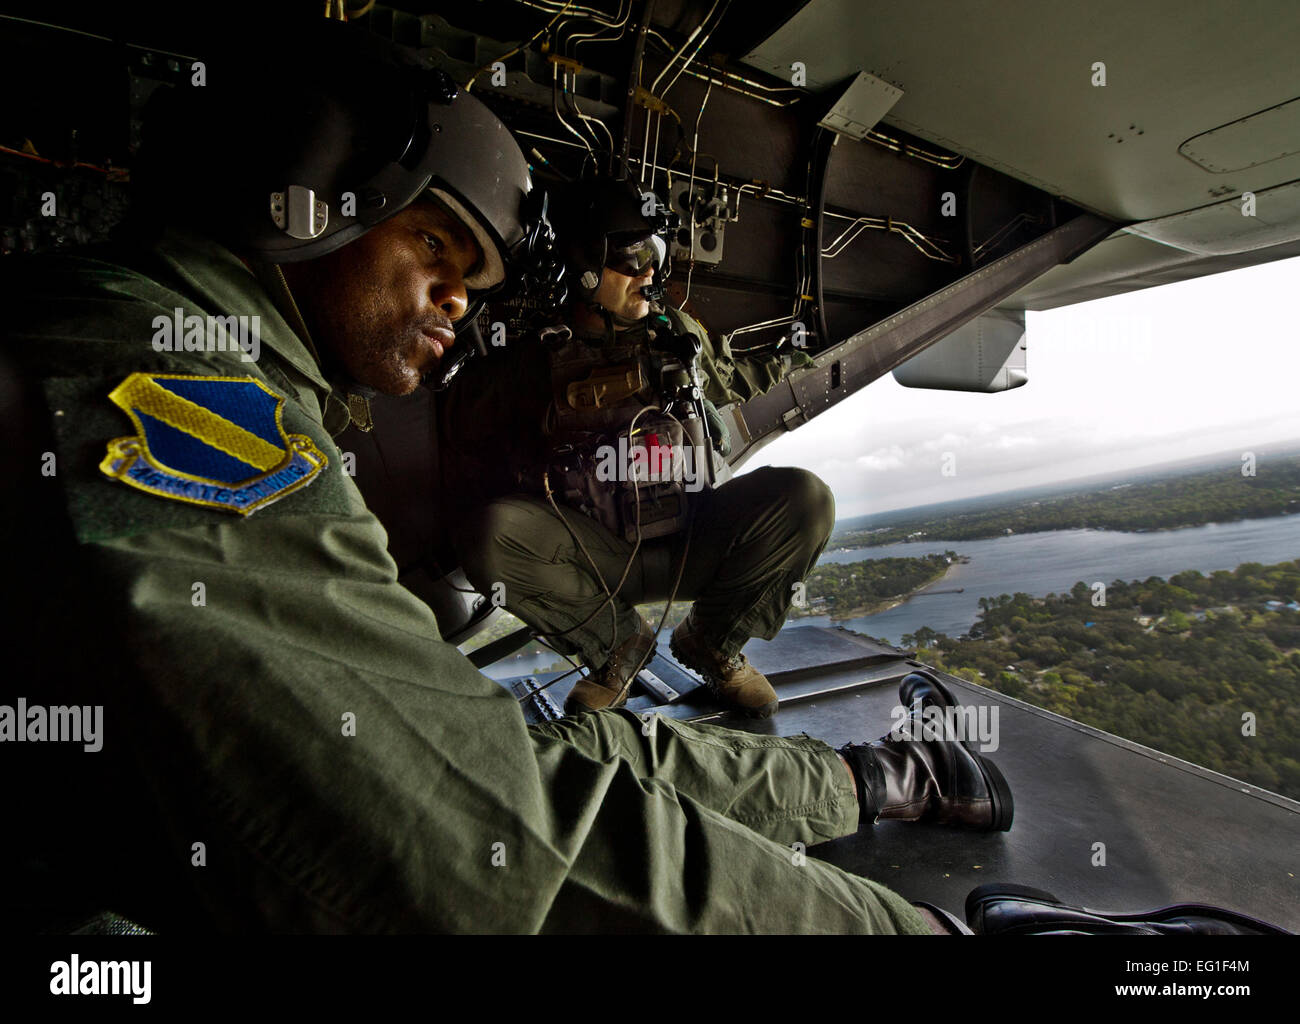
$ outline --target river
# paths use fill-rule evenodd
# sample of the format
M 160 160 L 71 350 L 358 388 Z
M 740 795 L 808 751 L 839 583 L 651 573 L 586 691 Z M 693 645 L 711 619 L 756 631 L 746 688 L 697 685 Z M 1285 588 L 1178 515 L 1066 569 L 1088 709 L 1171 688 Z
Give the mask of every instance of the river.
M 979 540 L 906 543 L 826 553 L 820 562 L 844 563 L 883 557 L 912 557 L 953 550 L 972 559 L 968 564 L 955 564 L 943 579 L 923 589 L 905 603 L 879 614 L 843 621 L 837 624 L 898 644 L 902 636 L 924 625 L 953 637 L 966 633 L 979 617 L 979 598 L 1020 591 L 1036 596 L 1067 592 L 1078 580 L 1086 583 L 1139 580 L 1154 576 L 1165 578 L 1192 568 L 1203 573 L 1233 569 L 1245 562 L 1275 563 L 1300 558 L 1300 514 L 1142 533 L 1085 529 L 1034 533 Z M 828 616 L 794 620 L 806 624 L 828 624 Z M 927 595 L 929 590 L 945 590 L 961 587 L 965 592 Z
M 1206 573 L 1233 569 L 1245 562 L 1275 563 L 1300 558 L 1300 514 L 1143 533 L 1085 529 L 1024 534 L 979 540 L 906 543 L 825 553 L 820 563 L 843 563 L 887 557 L 914 557 L 951 550 L 970 558 L 970 563 L 953 565 L 947 575 L 892 610 L 835 623 L 901 646 L 901 637 L 925 625 L 953 637 L 966 633 L 979 617 L 979 598 L 1021 592 L 1037 596 L 1068 591 L 1078 581 L 1143 580 L 1152 576 L 1166 578 L 1191 568 Z M 526 673 L 550 664 L 558 656 L 548 653 L 513 657 L 488 668 L 487 674 L 499 678 Z M 811 616 L 790 621 L 794 625 L 829 625 L 829 616 Z M 963 593 L 927 593 L 962 587 Z M 667 635 L 659 643 L 667 656 Z

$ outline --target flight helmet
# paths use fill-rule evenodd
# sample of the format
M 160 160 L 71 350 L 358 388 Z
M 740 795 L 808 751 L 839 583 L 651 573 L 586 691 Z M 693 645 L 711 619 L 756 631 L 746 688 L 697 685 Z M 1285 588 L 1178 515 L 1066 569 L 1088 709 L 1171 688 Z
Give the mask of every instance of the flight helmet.
M 555 229 L 562 255 L 568 270 L 568 289 L 574 297 L 590 303 L 599 287 L 604 267 L 634 277 L 643 273 L 647 265 L 655 265 L 657 279 L 662 279 L 668 270 L 666 233 L 672 229 L 671 216 L 652 191 L 643 192 L 632 182 L 607 178 L 573 184 L 561 193 L 554 212 Z
M 246 73 L 231 73 L 235 65 L 212 60 L 204 88 L 173 87 L 155 102 L 145 127 L 143 193 L 165 206 L 168 219 L 193 222 L 249 260 L 281 264 L 313 259 L 338 249 L 423 197 L 433 198 L 464 223 L 477 240 L 483 258 L 464 278 L 473 305 L 461 324 L 470 321 L 484 297 L 508 284 L 562 302 L 562 267 L 554 253 L 544 193 L 533 185 L 526 159 L 505 125 L 479 100 L 461 90 L 417 52 L 339 22 L 318 19 L 299 24 L 299 44 L 288 57 L 283 46 L 260 56 L 255 39 L 238 60 Z

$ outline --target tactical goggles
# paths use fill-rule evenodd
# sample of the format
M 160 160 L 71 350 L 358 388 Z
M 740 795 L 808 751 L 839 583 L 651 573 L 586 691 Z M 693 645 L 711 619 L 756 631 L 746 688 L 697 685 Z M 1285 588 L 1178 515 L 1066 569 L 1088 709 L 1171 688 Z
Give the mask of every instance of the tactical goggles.
M 644 236 L 630 241 L 617 242 L 614 237 L 610 237 L 606 254 L 605 267 L 617 273 L 634 278 L 644 276 L 648 269 L 657 265 L 659 258 L 659 254 L 652 240 L 652 236 Z

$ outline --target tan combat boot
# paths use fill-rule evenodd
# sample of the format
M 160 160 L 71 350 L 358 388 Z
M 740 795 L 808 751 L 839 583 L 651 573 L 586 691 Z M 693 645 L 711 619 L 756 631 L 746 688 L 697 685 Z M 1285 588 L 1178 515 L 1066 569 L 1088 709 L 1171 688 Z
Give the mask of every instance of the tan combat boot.
M 724 703 L 751 717 L 766 718 L 775 713 L 779 704 L 777 696 L 767 679 L 750 664 L 741 652 L 728 658 L 721 655 L 702 635 L 692 611 L 673 631 L 670 643 L 671 652 L 679 662 L 699 674 L 713 693 Z
M 565 702 L 564 709 L 566 714 L 575 715 L 585 712 L 620 707 L 626 702 L 632 677 L 653 655 L 655 632 L 643 619 L 639 619 L 638 632 L 623 642 L 600 668 L 591 671 L 574 686 Z

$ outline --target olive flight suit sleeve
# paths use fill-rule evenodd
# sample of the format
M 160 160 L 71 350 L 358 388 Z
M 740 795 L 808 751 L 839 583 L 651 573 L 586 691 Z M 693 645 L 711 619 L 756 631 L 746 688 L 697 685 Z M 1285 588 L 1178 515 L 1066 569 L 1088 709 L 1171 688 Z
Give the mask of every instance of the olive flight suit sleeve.
M 690 332 L 700 339 L 702 346 L 700 365 L 706 379 L 705 397 L 717 406 L 747 401 L 768 391 L 792 371 L 812 365 L 813 361 L 807 353 L 795 349 L 780 353 L 736 357 L 732 352 L 729 341 L 724 337 L 715 342 L 698 322 L 679 310 L 674 309 L 668 314 L 678 321 L 679 328 Z
M 58 488 L 71 533 L 67 573 L 43 583 L 66 597 L 73 622 L 85 621 L 84 638 L 63 652 L 104 707 L 103 754 L 128 767 L 131 789 L 96 792 L 97 755 L 87 754 L 78 799 L 125 803 L 136 821 L 156 821 L 163 862 L 151 891 L 133 893 L 163 930 L 188 931 L 190 910 L 221 930 L 534 932 L 547 930 L 874 931 L 917 930 L 918 918 L 901 898 L 878 886 L 798 855 L 654 778 L 644 779 L 626 757 L 600 758 L 555 735 L 530 732 L 515 700 L 440 639 L 431 610 L 398 584 L 382 527 L 366 509 L 323 425 L 320 398 L 288 361 L 271 352 L 254 365 L 226 352 L 158 352 L 149 346 L 151 320 L 176 300 L 125 274 L 100 285 L 98 294 L 30 299 L 28 325 L 9 340 L 30 379 L 39 379 L 55 445 L 59 474 L 25 486 Z M 151 494 L 103 474 L 104 445 L 134 428 L 107 394 L 134 372 L 260 380 L 284 400 L 280 422 L 287 435 L 307 438 L 329 461 L 311 481 L 247 516 Z M 147 856 L 144 828 L 126 839 Z M 131 917 L 130 899 L 114 908 Z

